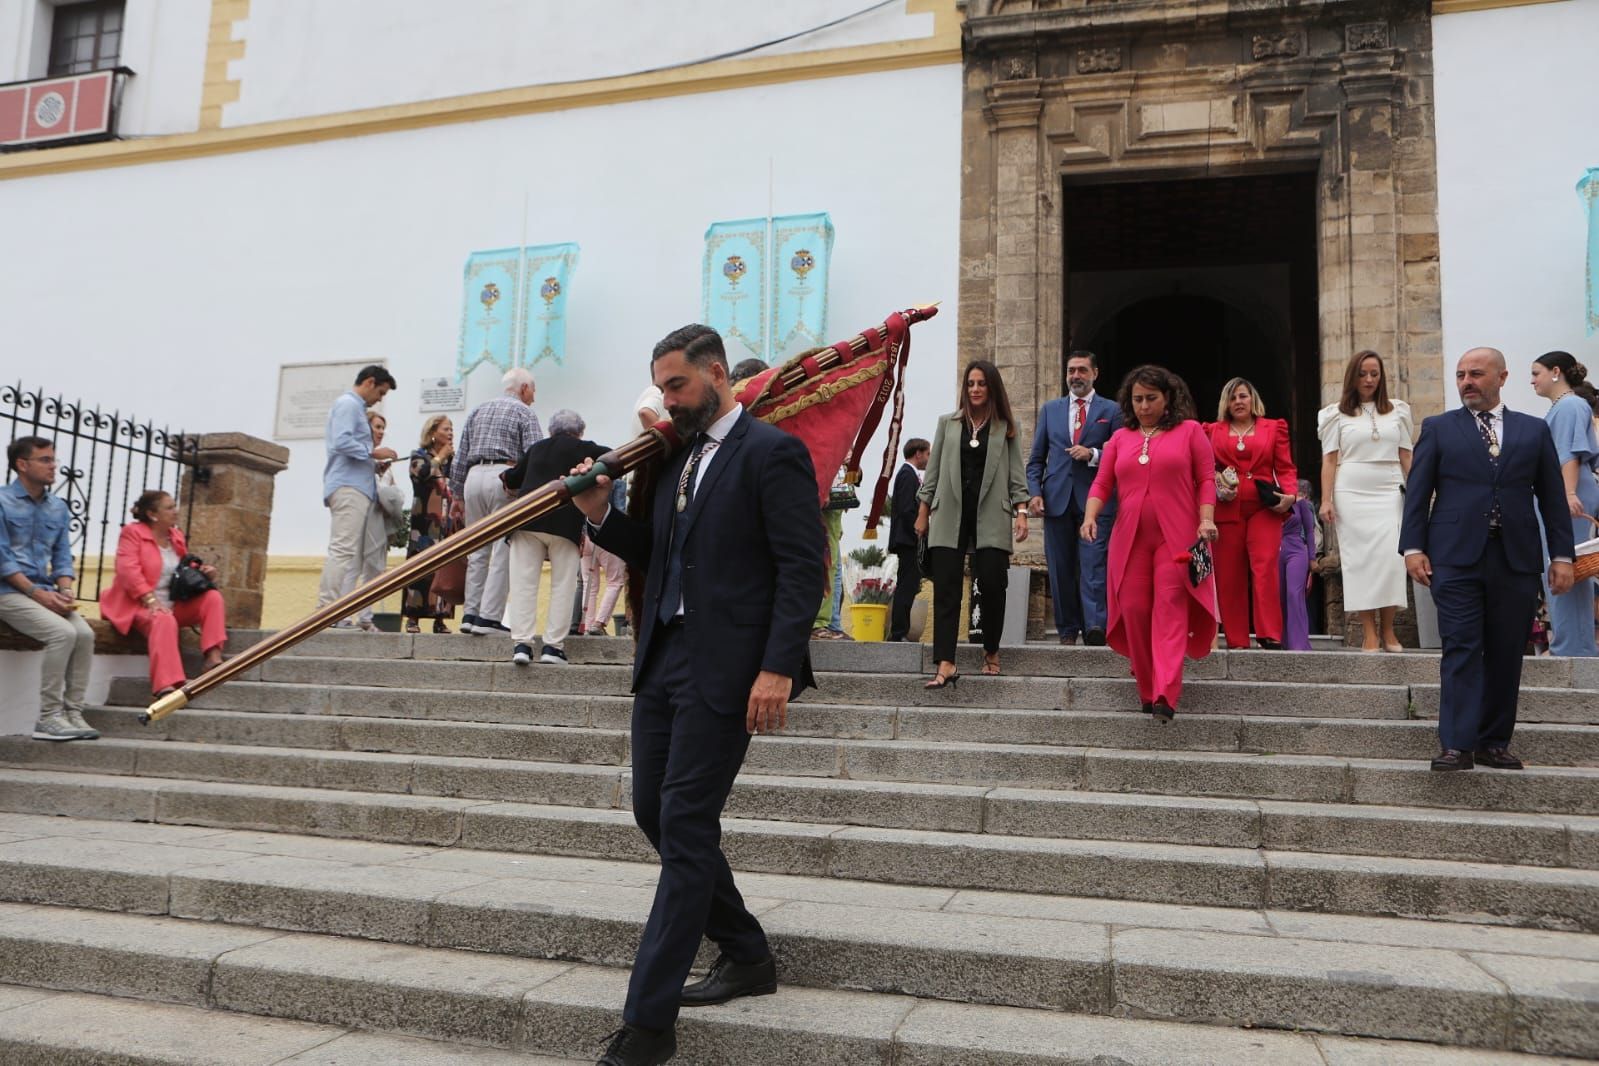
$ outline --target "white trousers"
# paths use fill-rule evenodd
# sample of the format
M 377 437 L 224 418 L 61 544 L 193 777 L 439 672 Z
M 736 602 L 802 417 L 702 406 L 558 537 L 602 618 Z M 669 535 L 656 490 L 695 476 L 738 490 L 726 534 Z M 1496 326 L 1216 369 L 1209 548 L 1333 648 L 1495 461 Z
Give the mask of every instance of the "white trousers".
M 510 572 L 509 607 L 507 618 L 514 642 L 531 645 L 538 630 L 536 624 L 537 601 L 543 566 L 547 559 L 551 565 L 551 588 L 543 634 L 543 643 L 561 649 L 571 627 L 581 559 L 579 546 L 561 535 L 540 532 L 518 531 L 509 538 Z
M 509 554 L 505 539 L 500 539 L 468 556 L 462 616 L 476 618 L 484 622 L 502 622 L 506 607 Z M 470 468 L 465 479 L 463 508 L 466 524 L 474 523 L 511 502 L 512 498 L 504 490 L 499 476 L 510 464 L 484 463 Z
M 387 567 L 389 527 L 387 517 L 374 500 L 368 511 L 361 552 L 358 562 L 358 585 L 363 585 L 381 576 Z M 359 612 L 359 621 L 371 621 L 374 616 L 374 605 L 368 605 Z
M 317 605 L 319 609 L 353 590 L 359 577 L 369 514 L 374 506 L 374 501 L 356 488 L 343 487 L 336 490 L 327 502 L 330 514 L 330 533 L 326 559 L 320 581 Z

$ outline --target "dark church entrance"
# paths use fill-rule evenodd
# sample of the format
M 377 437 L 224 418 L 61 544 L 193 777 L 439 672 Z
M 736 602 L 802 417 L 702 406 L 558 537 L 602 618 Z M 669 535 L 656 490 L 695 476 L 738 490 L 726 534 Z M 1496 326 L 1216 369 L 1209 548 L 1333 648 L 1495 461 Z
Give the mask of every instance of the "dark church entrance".
M 1315 480 L 1319 455 L 1314 426 L 1321 395 L 1317 313 L 1316 175 L 1312 173 L 1275 173 L 1247 176 L 1066 185 L 1064 198 L 1067 349 L 1089 348 L 1101 358 L 1100 392 L 1114 397 L 1125 372 L 1144 362 L 1160 363 L 1180 373 L 1191 388 L 1200 420 L 1215 420 L 1221 387 L 1232 376 L 1248 377 L 1260 390 L 1269 416 L 1290 419 L 1296 463 L 1303 475 Z

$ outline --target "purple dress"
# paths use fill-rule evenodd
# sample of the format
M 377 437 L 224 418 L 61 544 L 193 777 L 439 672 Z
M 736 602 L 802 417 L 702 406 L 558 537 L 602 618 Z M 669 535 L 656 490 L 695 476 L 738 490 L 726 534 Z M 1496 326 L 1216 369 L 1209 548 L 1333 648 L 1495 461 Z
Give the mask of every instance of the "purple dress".
M 1280 587 L 1283 604 L 1283 648 L 1290 650 L 1311 651 L 1307 605 L 1307 581 L 1315 552 L 1314 543 L 1316 518 L 1310 502 L 1302 498 L 1292 508 L 1284 521 L 1280 554 Z

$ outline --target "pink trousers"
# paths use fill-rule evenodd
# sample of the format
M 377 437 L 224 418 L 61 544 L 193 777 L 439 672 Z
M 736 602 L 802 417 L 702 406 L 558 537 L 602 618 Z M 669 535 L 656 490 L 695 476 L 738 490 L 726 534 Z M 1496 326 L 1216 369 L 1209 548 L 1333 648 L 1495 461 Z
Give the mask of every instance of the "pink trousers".
M 195 598 L 174 604 L 171 612 L 155 612 L 141 607 L 134 615 L 133 628 L 146 637 L 150 665 L 152 692 L 182 685 L 186 679 L 179 646 L 180 628 L 196 625 L 200 627 L 202 651 L 208 651 L 226 644 L 225 607 L 221 593 L 212 588 Z
M 1119 614 L 1128 641 L 1128 652 L 1141 703 L 1152 703 L 1160 696 L 1175 710 L 1182 690 L 1182 674 L 1189 627 L 1189 598 L 1186 557 L 1179 562 L 1166 545 L 1152 507 L 1142 507 L 1129 558 L 1118 589 Z

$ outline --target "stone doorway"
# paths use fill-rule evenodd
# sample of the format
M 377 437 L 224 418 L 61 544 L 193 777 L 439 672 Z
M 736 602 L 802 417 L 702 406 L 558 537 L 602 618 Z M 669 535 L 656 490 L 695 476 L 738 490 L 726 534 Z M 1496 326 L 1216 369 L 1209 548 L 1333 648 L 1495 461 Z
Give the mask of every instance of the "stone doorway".
M 1160 363 L 1180 373 L 1191 388 L 1200 419 L 1214 418 L 1221 387 L 1232 376 L 1248 377 L 1262 393 L 1269 415 L 1290 420 L 1296 462 L 1313 476 L 1319 457 L 1314 424 L 1321 397 L 1316 268 L 1316 175 L 1302 172 L 1234 177 L 1065 185 L 1063 197 L 1065 300 L 1069 349 L 1083 347 L 1101 357 L 1101 392 L 1113 396 L 1125 372 L 1144 362 Z

